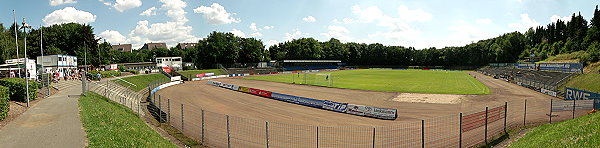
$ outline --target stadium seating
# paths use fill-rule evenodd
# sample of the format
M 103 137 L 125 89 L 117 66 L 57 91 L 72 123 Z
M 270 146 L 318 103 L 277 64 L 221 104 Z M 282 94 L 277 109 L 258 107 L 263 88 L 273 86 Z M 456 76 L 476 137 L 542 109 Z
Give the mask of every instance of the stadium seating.
M 337 69 L 338 67 L 334 65 L 308 65 L 304 66 L 283 66 L 284 71 L 290 71 L 307 70 L 311 70 L 328 69 Z
M 532 89 L 539 91 L 541 89 L 556 91 L 560 93 L 562 91 L 557 89 L 561 84 L 565 82 L 571 77 L 576 75 L 572 73 L 568 73 L 549 71 L 540 71 L 524 69 L 518 69 L 507 67 L 485 67 L 477 70 L 477 71 L 486 75 L 487 75 L 513 83 Z

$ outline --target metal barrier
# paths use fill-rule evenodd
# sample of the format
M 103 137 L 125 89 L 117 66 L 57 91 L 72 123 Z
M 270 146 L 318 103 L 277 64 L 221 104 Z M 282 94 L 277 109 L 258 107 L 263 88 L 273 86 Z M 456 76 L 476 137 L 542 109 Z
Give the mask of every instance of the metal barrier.
M 302 125 L 266 121 L 226 115 L 205 110 L 198 106 L 154 94 L 149 96 L 150 104 L 156 106 L 150 112 L 159 121 L 169 124 L 191 138 L 209 147 L 387 147 L 476 147 L 490 144 L 494 139 L 507 134 L 507 129 L 533 124 L 550 123 L 571 119 L 586 114 L 590 101 L 577 100 L 573 101 L 551 100 L 544 101 L 536 100 L 528 102 L 524 100 L 520 102 L 509 102 L 468 112 L 458 113 L 454 115 L 424 119 L 415 121 L 404 121 L 388 126 L 382 126 L 368 127 L 364 126 L 350 127 L 337 127 Z M 576 107 L 563 106 L 570 103 Z

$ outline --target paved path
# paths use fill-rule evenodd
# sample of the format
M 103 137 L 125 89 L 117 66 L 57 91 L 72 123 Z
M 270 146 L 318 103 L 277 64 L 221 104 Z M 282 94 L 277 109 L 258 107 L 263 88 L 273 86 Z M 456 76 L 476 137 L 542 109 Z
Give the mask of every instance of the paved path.
M 27 148 L 32 147 L 59 147 L 63 148 L 78 147 L 85 147 L 86 135 L 83 129 L 79 114 L 78 99 L 81 92 L 81 85 L 77 85 L 65 89 L 46 99 L 39 102 L 6 126 L 0 129 L 0 147 L 8 147 L 6 148 L 21 147 Z

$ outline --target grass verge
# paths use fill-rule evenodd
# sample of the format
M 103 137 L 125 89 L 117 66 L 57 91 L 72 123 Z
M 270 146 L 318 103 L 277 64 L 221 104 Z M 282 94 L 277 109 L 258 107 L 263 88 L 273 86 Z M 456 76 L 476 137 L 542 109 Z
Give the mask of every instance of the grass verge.
M 583 116 L 578 118 L 557 123 L 547 124 L 537 127 L 530 131 L 526 135 L 509 146 L 514 148 L 531 147 L 542 147 L 546 148 L 553 147 L 600 147 L 600 113 L 594 113 L 594 114 Z
M 123 86 L 130 87 L 132 90 L 139 91 L 147 87 L 149 83 L 159 79 L 169 79 L 164 75 L 159 73 L 157 74 L 151 74 L 134 76 L 122 78 L 122 80 L 120 79 L 111 80 Z M 132 85 L 126 82 L 129 82 L 136 85 Z
M 347 88 L 351 89 L 368 90 L 391 92 L 431 93 L 440 94 L 490 94 L 489 88 L 474 78 L 463 71 L 440 71 L 418 70 L 395 70 L 373 69 L 361 69 L 359 70 L 352 70 L 329 72 L 325 73 L 331 73 L 333 85 L 328 87 Z M 279 75 L 252 77 L 248 77 L 244 79 L 261 80 L 288 83 L 304 84 L 304 75 L 292 74 L 286 75 Z M 310 82 L 320 82 L 313 79 L 330 79 L 326 76 L 320 76 L 319 78 L 315 77 L 305 79 L 311 79 Z M 330 83 L 318 83 L 310 85 L 328 84 Z
M 593 92 L 600 93 L 600 74 L 593 74 L 587 73 L 589 74 L 581 74 L 578 76 L 574 78 L 573 78 L 565 84 L 564 85 L 564 86 L 578 89 L 583 90 L 585 90 Z
M 136 114 L 127 108 L 119 104 L 113 102 L 104 97 L 92 92 L 88 92 L 88 96 L 82 96 L 79 100 L 80 112 L 81 118 L 89 143 L 89 147 L 170 147 L 178 147 L 162 137 L 145 124 Z
M 180 71 L 176 71 L 179 73 L 187 77 L 191 76 L 191 78 L 195 78 L 196 73 L 197 74 L 204 73 L 215 73 L 215 75 L 221 75 L 228 74 L 221 69 L 206 69 L 204 70 L 192 70 Z

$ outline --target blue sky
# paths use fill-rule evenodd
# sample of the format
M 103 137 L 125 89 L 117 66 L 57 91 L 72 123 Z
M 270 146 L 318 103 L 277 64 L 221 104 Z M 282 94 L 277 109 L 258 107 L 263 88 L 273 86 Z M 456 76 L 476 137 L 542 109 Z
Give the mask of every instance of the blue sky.
M 419 49 L 431 47 L 460 46 L 483 39 L 495 37 L 513 31 L 526 31 L 529 27 L 547 24 L 558 19 L 570 20 L 570 14 L 580 12 L 589 21 L 595 8 L 600 2 L 591 0 L 515 0 L 475 1 L 465 0 L 443 1 L 422 0 L 416 1 L 392 0 L 230 0 L 223 1 L 208 0 L 10 0 L 0 5 L 0 23 L 7 25 L 13 22 L 12 10 L 16 10 L 18 23 L 25 17 L 29 25 L 36 26 L 70 22 L 86 23 L 93 26 L 96 35 L 113 44 L 130 43 L 139 48 L 146 42 L 166 42 L 170 47 L 180 42 L 194 42 L 205 37 L 212 31 L 231 32 L 239 36 L 258 38 L 268 45 L 303 37 L 312 37 L 324 42 L 332 37 L 342 40 L 343 42 L 380 43 L 387 45 L 413 46 Z

